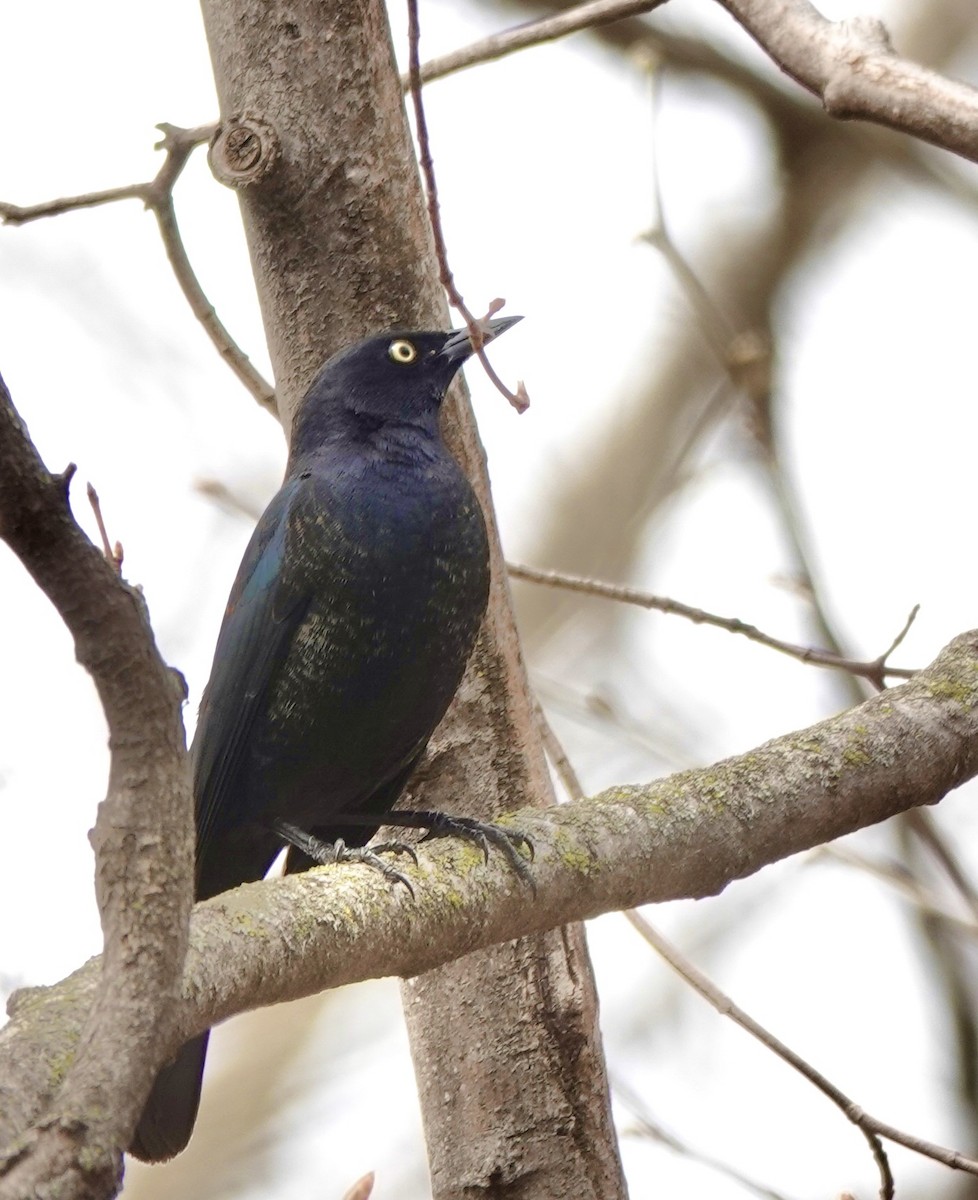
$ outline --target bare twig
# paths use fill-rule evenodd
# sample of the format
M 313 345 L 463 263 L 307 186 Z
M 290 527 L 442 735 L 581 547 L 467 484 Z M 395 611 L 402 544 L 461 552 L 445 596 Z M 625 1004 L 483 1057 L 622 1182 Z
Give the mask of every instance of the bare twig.
M 748 404 L 748 424 L 762 453 L 762 462 L 797 574 L 805 586 L 817 637 L 827 646 L 821 653 L 834 655 L 838 662 L 847 662 L 816 581 L 794 492 L 782 465 L 771 416 L 772 395 L 771 372 L 773 353 L 767 335 L 756 329 L 736 330 L 675 244 L 667 227 L 656 160 L 653 156 L 652 224 L 642 239 L 659 251 L 690 304 L 703 336 L 730 383 Z M 885 677 L 873 663 L 868 673 L 846 670 L 847 693 L 854 704 L 864 696 L 856 681 L 862 676 L 880 691 L 885 685 Z M 653 128 L 657 117 L 659 71 L 655 59 L 648 64 Z M 876 661 L 883 664 L 893 649 Z M 908 628 L 916 614 L 916 609 L 909 619 Z
M 829 22 L 806 0 L 717 0 L 791 77 L 822 100 L 826 113 L 843 119 L 857 117 L 905 132 L 978 162 L 978 90 L 896 56 L 884 26 L 874 19 Z M 578 31 L 641 15 L 661 6 L 664 0 L 594 0 L 553 16 L 506 30 L 424 64 L 419 70 L 422 84 Z M 409 76 L 401 77 L 405 91 L 411 86 Z
M 900 631 L 895 637 L 888 648 L 874 661 L 881 665 L 885 664 L 894 651 L 900 646 L 905 639 L 918 615 L 920 610 L 919 602 L 913 606 L 908 615 L 903 626 Z
M 535 700 L 535 713 L 546 755 L 571 800 L 579 800 L 584 798 L 585 794 L 582 784 L 561 743 L 554 731 L 539 700 Z
M 374 1172 L 370 1171 L 353 1184 L 343 1196 L 343 1200 L 368 1200 L 372 1194 L 375 1180 Z
M 215 127 L 210 125 L 186 129 L 162 122 L 158 127 L 164 135 L 156 148 L 165 151 L 165 160 L 153 181 L 45 202 L 32 206 L 17 206 L 0 200 L 0 220 L 8 224 L 19 224 L 80 209 L 128 199 L 140 199 L 156 218 L 165 250 L 179 285 L 191 309 L 223 359 L 260 405 L 273 415 L 277 415 L 274 390 L 256 369 L 223 325 L 206 297 L 189 260 L 178 229 L 173 200 L 173 189 L 193 150 L 210 139 Z
M 951 923 L 917 905 L 917 925 L 925 947 L 932 957 L 931 969 L 927 973 L 938 990 L 953 1035 L 957 1090 L 973 1130 L 978 1126 L 978 1029 L 972 947 L 960 942 Z M 973 921 L 978 912 L 974 888 L 934 821 L 916 821 L 914 813 L 907 813 L 898 818 L 897 827 L 901 847 L 908 863 L 907 874 L 918 881 L 923 873 L 922 855 L 928 852 L 936 857 L 940 870 L 950 881 L 971 911 Z
M 810 861 L 814 862 L 828 859 L 861 871 L 883 881 L 907 898 L 923 915 L 935 918 L 972 938 L 978 936 L 978 919 L 963 917 L 951 910 L 926 888 L 900 863 L 879 861 L 860 854 L 845 846 L 833 844 L 817 848 L 812 854 Z M 916 815 L 918 810 L 911 810 L 906 816 Z
M 256 504 L 249 498 L 231 489 L 222 481 L 216 478 L 199 478 L 194 483 L 194 490 L 206 497 L 229 514 L 246 519 L 255 524 L 262 514 L 262 504 Z
M 166 158 L 158 173 L 151 181 L 69 197 L 65 197 L 29 206 L 21 206 L 0 200 L 0 222 L 17 225 L 87 207 L 92 207 L 127 199 L 141 199 L 146 207 L 152 208 L 165 193 L 171 192 L 194 148 L 208 141 L 213 134 L 215 126 L 203 126 L 191 129 L 184 129 L 166 124 L 156 126 L 164 133 L 164 140 L 155 146 L 166 150 Z
M 157 147 L 165 150 L 168 160 L 153 183 L 146 203 L 155 214 L 168 259 L 188 304 L 222 358 L 259 404 L 273 416 L 278 416 L 274 389 L 255 368 L 249 358 L 233 339 L 208 300 L 190 263 L 177 224 L 172 188 L 183 162 L 179 157 L 200 143 L 199 137 L 211 127 L 188 131 L 168 124 L 160 124 L 164 137 Z M 167 163 L 179 163 L 176 173 L 167 170 Z
M 650 1115 L 639 1096 L 619 1078 L 612 1078 L 613 1097 L 627 1108 L 635 1121 L 638 1132 L 660 1143 L 674 1152 L 733 1180 L 746 1190 L 752 1192 L 763 1200 L 786 1200 L 785 1196 L 744 1175 L 728 1164 L 693 1148 L 663 1126 Z
M 919 608 L 915 607 L 906 625 L 889 649 L 875 660 L 864 662 L 846 659 L 830 651 L 801 646 L 767 635 L 756 627 L 737 618 L 726 618 L 684 604 L 678 601 L 631 588 L 557 572 L 538 569 L 521 564 L 508 563 L 510 577 L 629 604 L 646 609 L 679 616 L 698 624 L 705 624 L 744 636 L 753 641 L 806 663 L 842 670 L 882 687 L 884 678 L 910 679 L 915 673 L 912 669 L 889 667 L 886 660 L 895 647 L 900 644 Z
M 718 361 L 726 367 L 730 354 L 730 348 L 737 331 L 724 315 L 695 271 L 677 247 L 668 228 L 656 153 L 657 137 L 657 122 L 661 77 L 660 62 L 657 56 L 651 54 L 645 59 L 649 85 L 652 129 L 649 141 L 652 168 L 651 221 L 650 227 L 640 235 L 639 239 L 654 248 L 665 260 L 677 283 L 685 294 L 696 317 L 701 331 Z
M 418 12 L 418 0 L 408 0 L 409 73 L 410 89 L 415 116 L 420 163 L 425 184 L 426 203 L 434 241 L 440 281 L 445 289 L 450 305 L 458 310 L 466 322 L 473 347 L 488 377 L 516 410 L 521 413 L 529 406 L 529 399 L 522 381 L 518 381 L 516 392 L 511 391 L 504 385 L 489 362 L 484 350 L 485 322 L 502 307 L 504 302 L 498 299 L 491 302 L 486 317 L 476 318 L 466 305 L 456 285 L 448 263 L 429 136 L 421 91 L 422 85 L 419 51 L 420 31 Z
M 905 816 L 915 836 L 928 848 L 938 861 L 947 876 L 969 908 L 975 921 L 978 922 L 978 891 L 955 853 L 939 829 L 933 817 L 922 810 L 913 810 Z
M 640 1099 L 621 1078 L 611 1078 L 612 1094 L 630 1110 L 640 1131 L 677 1153 L 737 1181 L 746 1189 L 753 1192 L 764 1200 L 786 1200 L 782 1195 L 746 1177 L 724 1162 L 696 1150 L 665 1129 L 649 1115 Z M 584 799 L 585 793 L 575 770 L 547 718 L 542 707 L 537 700 L 535 707 L 536 715 L 547 756 L 572 801 Z
M 127 199 L 145 199 L 147 184 L 135 184 L 74 196 L 64 197 L 30 206 L 21 206 L 0 200 L 0 221 L 5 224 L 17 225 L 83 208 L 94 207 Z
M 868 1127 L 871 1120 L 850 1099 L 801 1057 L 742 1010 L 706 976 L 691 963 L 636 910 L 627 910 L 624 915 L 639 933 L 674 970 L 721 1014 L 729 1018 L 804 1076 L 840 1108 L 846 1117 L 860 1129 L 869 1144 L 880 1175 L 880 1200 L 891 1200 L 894 1193 L 894 1183 L 886 1154 L 880 1141 L 881 1130 Z M 932 1147 L 945 1155 L 956 1153 Z M 973 1163 L 974 1169 L 978 1173 L 978 1163 Z
M 624 915 L 655 950 L 705 999 L 719 1012 L 729 1018 L 804 1076 L 838 1106 L 850 1122 L 857 1126 L 869 1142 L 881 1176 L 881 1197 L 892 1197 L 893 1183 L 886 1156 L 879 1139 L 885 1138 L 951 1168 L 963 1170 L 972 1175 L 978 1175 L 978 1162 L 956 1151 L 907 1133 L 877 1119 L 863 1110 L 818 1071 L 736 1005 L 732 1000 L 694 966 L 638 912 L 629 909 Z
M 99 496 L 93 485 L 89 482 L 86 488 L 87 496 L 95 517 L 102 542 L 104 556 L 121 578 L 124 555 L 121 543 L 117 541 L 111 546 L 101 510 Z
M 554 15 L 528 22 L 485 38 L 460 49 L 422 64 L 420 68 L 420 82 L 426 84 L 471 67 L 500 59 L 520 50 L 555 40 L 576 32 L 649 12 L 663 5 L 667 0 L 591 0 Z M 401 76 L 402 87 L 406 92 L 412 87 L 409 71 Z

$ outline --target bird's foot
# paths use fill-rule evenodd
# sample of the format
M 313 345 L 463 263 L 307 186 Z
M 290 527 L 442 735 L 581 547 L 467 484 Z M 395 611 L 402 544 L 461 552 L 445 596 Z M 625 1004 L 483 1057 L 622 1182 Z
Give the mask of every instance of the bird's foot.
M 417 855 L 413 847 L 403 842 L 391 841 L 363 847 L 350 847 L 341 839 L 331 842 L 320 839 L 287 822 L 274 822 L 274 829 L 279 836 L 320 865 L 330 865 L 338 863 L 362 863 L 379 871 L 390 884 L 403 884 L 413 899 L 416 894 L 408 877 L 378 856 L 382 853 L 406 854 L 418 865 Z
M 331 848 L 334 854 L 333 862 L 359 862 L 378 870 L 390 884 L 402 884 L 414 900 L 415 896 L 414 888 L 407 876 L 380 857 L 380 853 L 407 853 L 418 866 L 418 860 L 415 851 L 406 843 L 394 841 L 363 847 L 347 847 L 342 839 L 338 839 Z
M 491 846 L 502 852 L 508 863 L 523 883 L 535 892 L 535 884 L 527 860 L 520 851 L 525 848 L 530 862 L 534 857 L 534 847 L 530 838 L 519 830 L 471 818 L 452 815 L 432 810 L 417 811 L 395 810 L 383 816 L 384 823 L 422 828 L 426 831 L 423 840 L 453 836 L 478 845 L 488 863 Z

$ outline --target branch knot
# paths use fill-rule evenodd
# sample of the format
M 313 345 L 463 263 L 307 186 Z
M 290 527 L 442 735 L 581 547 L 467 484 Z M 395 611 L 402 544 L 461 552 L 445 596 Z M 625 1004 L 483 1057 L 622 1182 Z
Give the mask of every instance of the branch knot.
M 277 164 L 281 154 L 281 143 L 273 126 L 263 118 L 251 112 L 234 113 L 217 127 L 209 146 L 208 160 L 214 175 L 221 183 L 233 188 L 251 186 L 265 179 Z

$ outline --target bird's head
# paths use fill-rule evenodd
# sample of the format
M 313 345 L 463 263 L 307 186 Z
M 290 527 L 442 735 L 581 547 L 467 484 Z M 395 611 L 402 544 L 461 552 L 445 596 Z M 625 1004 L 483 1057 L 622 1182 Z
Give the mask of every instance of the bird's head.
M 391 332 L 372 336 L 341 351 L 328 360 L 312 383 L 298 411 L 293 434 L 293 454 L 312 448 L 333 433 L 368 435 L 384 425 L 414 426 L 435 433 L 439 409 L 452 379 L 473 352 L 467 329 L 444 332 Z M 489 320 L 486 341 L 493 340 L 523 318 L 514 316 Z

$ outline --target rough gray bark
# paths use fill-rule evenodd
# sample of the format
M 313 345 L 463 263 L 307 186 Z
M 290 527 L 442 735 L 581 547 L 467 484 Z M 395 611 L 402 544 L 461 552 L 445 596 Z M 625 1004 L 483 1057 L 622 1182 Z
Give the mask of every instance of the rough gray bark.
M 437 278 L 430 235 L 383 6 L 375 0 L 344 0 L 334 4 L 204 0 L 203 9 L 224 124 L 253 129 L 262 147 L 241 170 L 238 192 L 286 428 L 305 387 L 326 354 L 370 331 L 386 327 L 444 327 L 449 319 Z M 595 1017 L 597 1001 L 581 930 L 563 936 L 546 934 L 447 968 L 410 988 L 406 1011 L 420 1077 L 429 1151 L 437 1196 L 463 1196 L 469 1187 L 522 1197 L 625 1195 Z M 493 537 L 494 584 L 483 634 L 458 701 L 441 728 L 425 785 L 425 806 L 452 809 L 461 801 L 473 816 L 553 801 L 535 725 L 497 539 Z M 467 402 L 459 389 L 448 419 L 450 443 L 473 479 L 494 530 L 484 457 Z M 456 1085 L 459 1054 L 469 1063 L 464 1083 L 470 1103 L 463 1129 L 458 1107 L 443 1101 Z M 225 182 L 235 182 L 235 164 L 221 135 L 211 154 Z
M 48 1098 L 44 1124 L 0 1157 L 0 1197 L 15 1199 L 40 1193 L 41 1182 L 59 1196 L 110 1195 L 121 1180 L 122 1146 L 126 1144 L 162 1055 L 181 981 L 191 904 L 192 810 L 181 709 L 185 694 L 183 681 L 160 660 L 140 597 L 120 579 L 75 523 L 67 501 L 72 468 L 56 477 L 44 468 L 0 378 L 0 533 L 62 615 L 74 638 L 77 657 L 95 682 L 110 732 L 111 762 L 107 793 L 91 836 L 96 858 L 96 892 L 102 924 L 104 953 L 94 983 L 95 1001 L 69 1044 L 54 1052 L 44 1038 L 19 1063 L 19 1073 L 0 1073 L 0 1112 L 22 1135 L 39 1112 L 32 1101 L 39 1083 Z
M 822 99 L 826 113 L 843 119 L 864 118 L 905 132 L 978 162 L 978 88 L 949 79 L 895 54 L 886 27 L 874 17 L 835 22 L 825 18 L 806 0 L 718 0 L 788 75 Z
M 922 804 L 934 803 L 978 770 L 978 630 L 958 637 L 917 678 L 826 721 L 766 743 L 741 756 L 643 785 L 612 788 L 594 797 L 542 811 L 527 808 L 515 816 L 535 838 L 537 895 L 533 903 L 500 855 L 486 863 L 475 848 L 448 840 L 423 846 L 420 867 L 404 866 L 416 885 L 417 901 L 360 866 L 333 867 L 265 883 L 250 884 L 197 906 L 193 915 L 182 999 L 164 1051 L 232 1014 L 367 978 L 393 974 L 410 977 L 484 946 L 610 911 L 664 900 L 711 895 L 762 866 Z M 56 1082 L 53 1064 L 68 1059 L 98 982 L 98 959 L 54 987 L 21 993 L 0 1039 L 0 1074 L 34 1112 L 42 1111 Z M 50 1077 L 45 1094 L 30 1063 L 43 1046 Z M 0 1142 L 21 1132 L 0 1112 Z

